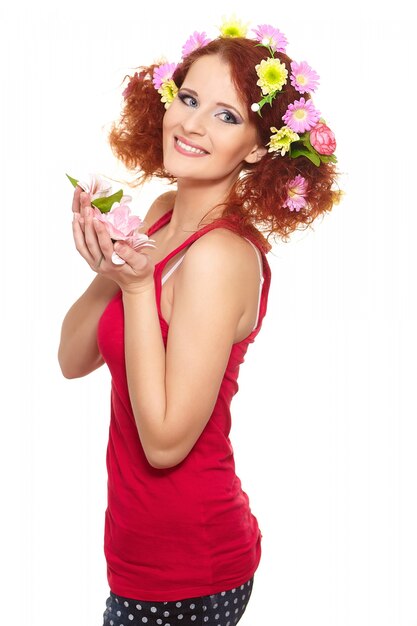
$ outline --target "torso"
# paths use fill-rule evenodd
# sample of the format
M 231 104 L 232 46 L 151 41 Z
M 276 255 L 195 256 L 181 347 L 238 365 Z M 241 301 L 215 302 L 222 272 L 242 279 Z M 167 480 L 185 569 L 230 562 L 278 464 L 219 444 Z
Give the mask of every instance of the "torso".
M 254 249 L 248 251 L 253 257 L 254 279 L 245 285 L 245 309 L 237 325 L 234 339 L 234 343 L 241 341 L 249 335 L 253 328 L 256 320 L 259 289 L 259 269 Z M 155 265 L 161 261 L 190 237 L 191 232 L 186 232 L 167 238 L 167 224 L 152 234 L 151 238 L 155 243 L 155 248 L 147 248 L 146 252 L 151 258 Z M 166 281 L 162 287 L 160 304 L 162 315 L 169 325 L 173 307 L 176 281 L 181 274 L 183 262 Z M 180 252 L 167 262 L 163 270 L 162 278 L 184 253 L 188 248 L 183 248 Z M 153 215 L 152 223 L 154 223 L 167 212 L 171 209 L 164 203 L 159 211 Z M 227 236 L 234 237 L 239 236 L 222 228 Z M 248 242 L 247 247 L 252 248 Z M 147 221 L 149 227 L 151 222 Z

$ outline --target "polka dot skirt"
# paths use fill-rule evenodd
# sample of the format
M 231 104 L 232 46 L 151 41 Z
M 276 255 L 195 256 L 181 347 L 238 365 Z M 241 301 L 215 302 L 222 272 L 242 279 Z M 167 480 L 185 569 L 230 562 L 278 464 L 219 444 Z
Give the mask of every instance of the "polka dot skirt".
M 239 587 L 212 595 L 195 598 L 191 598 L 175 602 L 153 602 L 136 600 L 119 596 L 111 592 L 106 602 L 107 607 L 103 615 L 103 626 L 235 626 L 241 618 L 245 610 L 252 591 L 253 579 Z

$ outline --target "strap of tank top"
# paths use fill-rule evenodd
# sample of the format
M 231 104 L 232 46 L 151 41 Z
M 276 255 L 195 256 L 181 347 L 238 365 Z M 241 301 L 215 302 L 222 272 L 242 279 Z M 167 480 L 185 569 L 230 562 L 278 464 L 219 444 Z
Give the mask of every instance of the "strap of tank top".
M 166 281 L 177 268 L 180 265 L 184 258 L 186 253 L 184 253 L 168 271 L 162 278 L 161 281 L 161 285 L 163 285 Z
M 260 253 L 257 247 L 250 240 L 245 237 L 246 240 L 251 244 L 255 251 L 257 256 L 260 273 L 260 283 L 258 299 L 257 312 L 255 324 L 252 330 L 252 333 L 256 328 L 258 324 L 258 323 L 260 308 L 261 301 L 262 287 L 264 280 L 263 271 L 263 267 L 262 262 L 260 257 Z

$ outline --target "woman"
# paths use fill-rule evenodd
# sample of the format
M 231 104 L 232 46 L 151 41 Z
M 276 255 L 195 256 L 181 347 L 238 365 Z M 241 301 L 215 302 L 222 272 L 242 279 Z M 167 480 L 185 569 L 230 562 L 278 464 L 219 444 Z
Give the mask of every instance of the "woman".
M 183 49 L 183 61 L 177 66 L 163 65 L 144 68 L 129 79 L 122 118 L 109 135 L 112 148 L 127 166 L 136 172 L 138 183 L 157 175 L 176 183 L 176 189 L 157 198 L 144 219 L 156 247 L 136 250 L 121 242 L 114 244 L 103 225 L 92 217 L 89 195 L 76 188 L 73 204 L 73 230 L 76 248 L 97 275 L 85 293 L 70 309 L 63 323 L 58 362 L 67 378 L 84 376 L 106 362 L 112 375 L 111 418 L 107 455 L 108 501 L 105 524 L 105 548 L 110 594 L 104 614 L 104 626 L 196 624 L 230 626 L 239 622 L 251 594 L 254 573 L 259 565 L 261 533 L 235 471 L 230 437 L 230 402 L 237 389 L 238 372 L 248 346 L 258 334 L 266 309 L 271 273 L 265 256 L 271 247 L 262 232 L 285 237 L 296 228 L 306 226 L 335 203 L 334 137 L 308 99 L 319 78 L 307 64 L 293 65 L 284 52 L 286 38 L 273 27 L 259 26 L 252 40 L 241 31 L 229 32 L 225 24 L 220 37 L 210 42 L 204 34 L 194 33 Z M 126 262 L 121 266 L 111 262 L 114 250 Z

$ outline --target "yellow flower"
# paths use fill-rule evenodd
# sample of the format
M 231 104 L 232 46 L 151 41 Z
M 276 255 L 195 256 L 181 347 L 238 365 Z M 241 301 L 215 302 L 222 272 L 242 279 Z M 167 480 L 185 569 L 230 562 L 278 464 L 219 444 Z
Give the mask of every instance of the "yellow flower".
M 222 37 L 246 37 L 247 32 L 249 24 L 245 24 L 240 20 L 239 20 L 233 15 L 228 21 L 223 17 L 223 22 L 219 29 Z
M 264 95 L 270 94 L 276 91 L 280 91 L 287 81 L 288 72 L 284 64 L 277 59 L 273 58 L 269 58 L 266 60 L 262 60 L 261 63 L 255 66 L 256 71 L 259 78 L 257 83 L 261 88 Z
M 290 145 L 292 142 L 300 139 L 299 135 L 286 126 L 284 126 L 278 130 L 276 127 L 271 127 L 271 130 L 274 134 L 270 136 L 270 141 L 267 145 L 269 146 L 269 152 L 279 151 L 282 157 L 289 151 Z
M 166 109 L 168 109 L 171 104 L 178 93 L 178 88 L 175 83 L 173 79 L 169 79 L 169 80 L 162 83 L 161 88 L 157 90 L 161 95 L 161 102 L 163 102 Z

